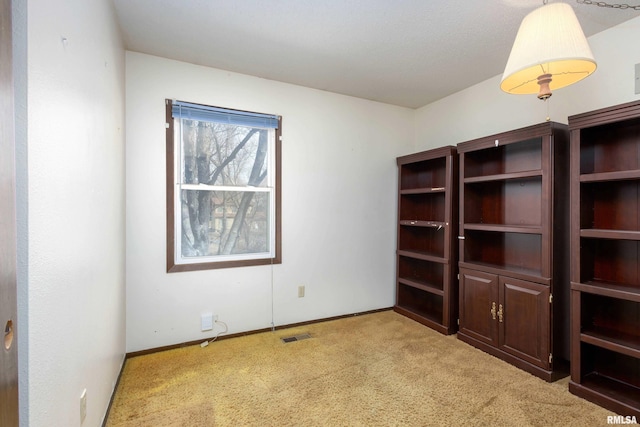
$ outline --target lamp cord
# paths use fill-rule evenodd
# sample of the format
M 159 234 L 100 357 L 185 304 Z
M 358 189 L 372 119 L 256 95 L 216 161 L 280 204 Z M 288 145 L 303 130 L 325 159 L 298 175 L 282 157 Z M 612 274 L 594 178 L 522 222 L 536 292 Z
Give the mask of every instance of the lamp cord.
M 595 6 L 608 8 L 619 9 L 632 9 L 640 12 L 640 5 L 635 5 L 635 6 L 627 4 L 611 4 L 604 2 L 600 1 L 582 0 L 575 0 L 579 4 L 593 5 Z M 546 0 L 543 2 L 546 3 Z
M 547 114 L 546 121 L 549 122 L 550 120 L 550 101 L 548 97 L 545 101 L 545 102 L 547 109 Z
M 273 333 L 275 330 L 274 309 L 274 267 L 273 258 L 271 258 L 271 281 L 270 279 L 271 285 L 271 329 Z

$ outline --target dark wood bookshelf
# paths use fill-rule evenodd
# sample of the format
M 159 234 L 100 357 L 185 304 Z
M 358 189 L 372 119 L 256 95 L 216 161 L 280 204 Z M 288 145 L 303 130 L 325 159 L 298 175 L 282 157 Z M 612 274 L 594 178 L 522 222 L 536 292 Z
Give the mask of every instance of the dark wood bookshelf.
M 454 205 L 457 201 L 457 156 L 455 147 L 449 146 L 397 158 L 398 172 L 398 210 L 396 268 L 396 301 L 394 310 L 444 334 L 456 333 L 457 327 L 457 316 L 458 290 L 456 274 L 457 268 L 457 245 L 455 241 L 457 234 L 457 210 Z
M 571 242 L 572 249 L 571 272 L 571 377 L 569 385 L 570 392 L 623 415 L 640 417 L 640 273 L 638 264 L 640 251 L 640 102 L 632 102 L 569 117 L 571 144 Z
M 568 298 L 569 290 L 568 264 L 569 254 L 568 212 L 568 169 L 569 135 L 566 125 L 548 122 L 458 144 L 460 181 L 459 225 L 459 311 L 460 321 L 458 338 L 548 381 L 552 381 L 568 374 L 566 367 L 569 356 Z

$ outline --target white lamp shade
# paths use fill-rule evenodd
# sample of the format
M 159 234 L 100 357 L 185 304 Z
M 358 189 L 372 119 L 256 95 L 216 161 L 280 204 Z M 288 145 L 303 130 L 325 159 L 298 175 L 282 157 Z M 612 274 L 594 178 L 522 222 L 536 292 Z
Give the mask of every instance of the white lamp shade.
M 594 72 L 597 66 L 594 58 L 577 18 L 571 6 L 565 3 L 553 3 L 541 7 L 528 14 L 522 22 L 518 32 L 504 72 L 500 87 L 503 91 L 514 94 L 535 94 L 540 90 L 537 78 L 545 74 L 551 74 L 550 90 L 558 89 L 581 80 Z

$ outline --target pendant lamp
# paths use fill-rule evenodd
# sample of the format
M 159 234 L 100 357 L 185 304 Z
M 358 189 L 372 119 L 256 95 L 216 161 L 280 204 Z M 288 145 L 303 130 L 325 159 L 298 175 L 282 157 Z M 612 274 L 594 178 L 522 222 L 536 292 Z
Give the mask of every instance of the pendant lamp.
M 571 6 L 565 3 L 550 3 L 538 8 L 527 15 L 522 22 L 513 45 L 502 79 L 500 86 L 503 91 L 514 94 L 537 94 L 539 99 L 546 100 L 551 96 L 552 91 L 580 81 L 594 72 L 597 65 L 577 18 Z

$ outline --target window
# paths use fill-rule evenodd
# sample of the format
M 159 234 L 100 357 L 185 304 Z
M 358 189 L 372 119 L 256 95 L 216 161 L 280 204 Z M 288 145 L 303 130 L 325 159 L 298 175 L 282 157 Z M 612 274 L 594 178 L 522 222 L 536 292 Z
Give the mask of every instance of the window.
M 280 146 L 281 120 L 279 116 L 213 107 L 177 101 L 166 100 L 167 140 L 167 271 L 172 272 L 281 263 L 280 232 Z

